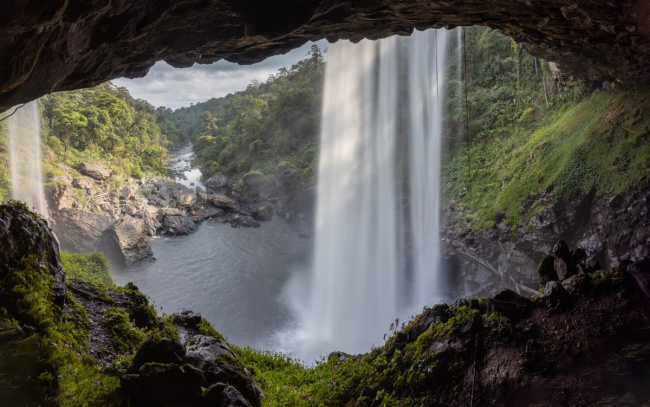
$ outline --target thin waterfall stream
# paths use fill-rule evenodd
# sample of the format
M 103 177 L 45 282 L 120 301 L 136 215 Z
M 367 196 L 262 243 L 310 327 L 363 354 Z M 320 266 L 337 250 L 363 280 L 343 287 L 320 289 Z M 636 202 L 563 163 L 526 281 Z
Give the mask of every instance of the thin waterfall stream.
M 42 216 L 47 218 L 47 208 L 44 191 L 41 160 L 41 131 L 39 107 L 37 101 L 33 101 L 17 109 L 14 115 L 7 118 L 7 124 L 9 159 L 12 184 L 12 199 L 24 202 L 31 208 Z

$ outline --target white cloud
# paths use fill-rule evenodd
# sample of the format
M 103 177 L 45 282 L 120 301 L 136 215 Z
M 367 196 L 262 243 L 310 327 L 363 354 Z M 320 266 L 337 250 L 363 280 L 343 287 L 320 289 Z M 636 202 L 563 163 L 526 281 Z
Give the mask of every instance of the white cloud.
M 242 66 L 224 61 L 208 65 L 202 65 L 196 64 L 190 68 L 176 69 L 163 62 L 156 63 L 150 70 L 147 76 L 143 78 L 131 79 L 122 78 L 111 81 L 118 86 L 126 87 L 134 98 L 146 100 L 154 106 L 166 106 L 174 109 L 189 105 L 193 103 L 202 102 L 215 97 L 222 97 L 228 94 L 243 90 L 254 80 L 263 81 L 283 67 L 288 67 L 301 60 L 306 58 L 312 43 L 307 43 L 302 47 L 291 51 L 284 55 L 271 57 L 257 64 L 246 66 Z M 327 42 L 323 40 L 316 43 L 323 49 L 327 46 Z

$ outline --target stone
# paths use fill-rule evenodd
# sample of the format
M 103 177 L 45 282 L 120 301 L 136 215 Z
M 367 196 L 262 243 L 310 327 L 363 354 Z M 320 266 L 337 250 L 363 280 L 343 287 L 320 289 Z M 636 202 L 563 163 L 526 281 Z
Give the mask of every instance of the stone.
M 95 179 L 96 180 L 103 180 L 109 178 L 112 172 L 102 164 L 97 162 L 83 162 L 80 166 L 79 170 L 83 174 Z
M 267 200 L 272 196 L 273 196 L 275 184 L 273 180 L 267 178 L 262 174 L 258 172 L 249 172 L 242 177 L 242 181 L 233 186 L 232 191 L 233 196 L 240 202 L 251 203 L 259 203 Z
M 166 230 L 167 234 L 174 235 L 187 235 L 197 230 L 198 226 L 189 218 L 185 216 L 166 216 L 162 222 L 162 227 Z
M 206 203 L 207 201 L 207 193 L 200 188 L 201 187 L 196 187 L 195 193 L 197 197 L 197 205 L 202 205 Z
M 128 200 L 134 197 L 136 190 L 133 186 L 127 185 L 122 188 L 119 192 L 119 198 L 122 200 Z
M 180 209 L 174 208 L 160 208 L 158 211 L 158 218 L 162 220 L 164 217 L 169 216 L 184 216 L 184 213 L 179 210 Z
M 74 252 L 89 253 L 99 249 L 101 241 L 104 231 L 108 229 L 113 222 L 109 216 L 67 209 L 63 209 L 50 212 L 54 222 L 53 230 L 58 239 L 62 249 Z
M 563 307 L 568 304 L 571 300 L 571 296 L 561 284 L 557 281 L 549 281 L 546 285 L 542 293 L 539 297 L 539 300 L 544 302 L 549 308 L 554 309 L 558 309 Z
M 73 180 L 73 178 L 67 175 L 56 175 L 51 178 L 51 182 L 58 183 L 71 183 Z
M 569 277 L 561 282 L 562 286 L 566 289 L 566 291 L 572 295 L 576 295 L 581 294 L 587 292 L 589 286 L 591 282 L 591 277 L 586 274 L 580 274 Z
M 268 221 L 272 220 L 273 216 L 273 209 L 271 206 L 267 205 L 262 205 L 255 207 L 252 211 L 252 215 L 255 220 L 262 221 Z
M 227 386 L 226 388 L 222 390 L 219 398 L 220 406 L 237 407 L 249 407 L 250 405 L 239 391 L 235 387 L 231 386 Z
M 528 298 L 522 296 L 511 290 L 505 290 L 489 300 L 489 304 L 490 311 L 496 312 L 505 316 L 511 319 L 519 319 L 527 316 L 530 314 L 532 306 L 532 301 Z
M 152 236 L 156 235 L 157 231 L 163 226 L 158 219 L 158 213 L 159 209 L 152 205 L 144 204 L 138 212 L 137 217 L 141 218 L 145 224 L 146 230 L 147 235 Z
M 136 373 L 141 367 L 147 363 L 176 364 L 182 364 L 186 355 L 185 348 L 178 339 L 163 336 L 159 334 L 152 335 L 143 342 L 135 353 L 131 366 L 128 368 L 127 373 Z
M 131 205 L 129 205 L 124 208 L 124 213 L 130 216 L 134 216 L 135 217 L 138 212 L 138 210 L 135 206 Z
M 178 201 L 181 197 L 184 194 L 191 193 L 191 190 L 185 186 L 179 183 L 173 183 L 167 186 L 167 191 L 170 197 Z
M 228 186 L 229 182 L 228 178 L 224 175 L 220 173 L 217 173 L 205 181 L 204 185 L 208 188 L 216 192 L 217 192 L 224 188 Z
M 126 215 L 110 226 L 103 235 L 101 244 L 102 250 L 106 251 L 110 254 L 115 253 L 125 265 L 129 265 L 141 260 L 153 257 L 147 232 L 147 229 L 143 220 Z
M 235 206 L 235 201 L 229 198 L 222 195 L 209 194 L 207 197 L 207 203 L 215 207 L 229 210 L 233 209 Z
M 195 205 L 197 201 L 197 196 L 193 193 L 190 192 L 186 193 L 182 193 L 179 197 L 177 203 L 179 206 L 184 207 L 190 208 L 194 206 Z
M 49 207 L 54 210 L 73 209 L 76 205 L 76 195 L 74 187 L 68 184 L 61 184 L 48 188 L 48 198 Z
M 559 258 L 557 258 L 554 262 L 554 270 L 556 274 L 559 281 L 561 281 L 569 277 L 569 268 L 567 264 L 563 259 Z
M 555 268 L 555 261 L 558 257 L 553 256 L 547 256 L 543 258 L 538 267 L 537 271 L 539 279 L 539 283 L 541 287 L 545 286 L 550 281 L 557 281 L 558 277 Z
M 88 190 L 92 188 L 95 184 L 95 182 L 92 178 L 86 177 L 83 177 L 79 178 L 75 178 L 72 182 L 73 186 L 77 188 L 80 188 Z
M 45 276 L 50 276 L 52 280 L 54 298 L 52 298 L 53 304 L 63 307 L 65 303 L 66 293 L 66 275 L 61 263 L 57 241 L 44 220 L 28 210 L 26 206 L 18 203 L 12 204 L 0 205 L 0 277 L 24 268 L 21 260 L 35 257 L 43 267 L 36 268 Z M 9 308 L 10 315 L 18 305 L 4 302 Z M 49 304 L 42 304 L 44 311 Z M 53 312 L 57 311 L 47 310 Z
M 204 335 L 194 335 L 186 344 L 186 348 L 187 362 L 199 368 L 203 368 L 207 365 L 209 365 L 217 359 L 221 357 L 237 359 L 235 353 L 230 349 L 226 343 L 213 337 Z M 186 318 L 183 322 L 185 324 L 189 323 Z

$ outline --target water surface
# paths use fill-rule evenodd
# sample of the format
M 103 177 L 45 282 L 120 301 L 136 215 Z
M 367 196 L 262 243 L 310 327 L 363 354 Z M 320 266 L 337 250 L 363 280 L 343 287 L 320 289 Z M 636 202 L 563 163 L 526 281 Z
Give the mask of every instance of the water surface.
M 280 219 L 262 223 L 260 228 L 231 228 L 229 224 L 206 222 L 193 234 L 183 237 L 158 237 L 151 244 L 156 261 L 140 263 L 125 269 L 113 269 L 113 277 L 118 286 L 132 282 L 151 299 L 158 309 L 168 314 L 183 309 L 199 312 L 231 341 L 239 345 L 267 349 L 272 348 L 275 335 L 291 325 L 294 317 L 282 297 L 283 286 L 293 274 L 304 272 L 309 264 L 308 256 L 311 240 L 298 238 L 302 231 L 298 225 Z

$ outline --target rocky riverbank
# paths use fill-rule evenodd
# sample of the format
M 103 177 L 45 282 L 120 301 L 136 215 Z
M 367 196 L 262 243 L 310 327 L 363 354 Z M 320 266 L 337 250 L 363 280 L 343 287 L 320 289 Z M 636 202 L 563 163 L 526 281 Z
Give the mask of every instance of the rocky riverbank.
M 555 201 L 549 192 L 529 195 L 522 203 L 522 214 L 532 207 L 540 208 L 528 219 L 519 223 L 514 228 L 504 223 L 504 213 L 496 213 L 493 226 L 488 230 L 477 228 L 478 222 L 467 209 L 460 206 L 453 200 L 447 200 L 442 217 L 444 221 L 441 233 L 444 239 L 446 262 L 451 279 L 464 284 L 467 292 L 479 295 L 493 294 L 504 288 L 518 289 L 522 293 L 528 291 L 526 287 L 535 289 L 537 284 L 536 266 L 552 249 L 558 239 L 563 239 L 569 246 L 583 250 L 591 264 L 599 268 L 608 269 L 619 267 L 650 257 L 650 191 L 646 188 L 630 188 L 622 194 L 606 194 L 598 195 L 593 191 L 574 194 L 569 200 Z M 647 182 L 644 177 L 638 184 L 644 186 Z
M 256 172 L 247 174 L 239 181 L 232 180 L 219 173 L 205 182 L 207 192 L 198 186 L 192 189 L 169 178 L 159 177 L 139 180 L 129 179 L 122 185 L 115 187 L 109 170 L 101 163 L 82 163 L 77 170 L 60 165 L 67 175 L 52 178 L 46 190 L 49 204 L 51 225 L 63 249 L 78 252 L 103 251 L 127 265 L 146 259 L 153 260 L 149 239 L 157 235 L 180 236 L 189 234 L 197 230 L 199 224 L 205 221 L 226 224 L 232 227 L 260 227 L 262 222 L 270 220 L 275 214 L 290 220 L 306 221 L 313 205 L 308 189 L 303 186 L 296 171 L 289 167 L 279 166 L 276 176 L 268 177 Z
M 629 406 L 646 404 L 650 397 L 648 388 L 650 348 L 650 268 L 646 258 L 605 270 L 596 270 L 585 249 L 572 249 L 560 241 L 534 272 L 543 290 L 532 298 L 507 290 L 491 298 L 458 300 L 454 305 L 441 304 L 427 309 L 399 328 L 397 320 L 385 344 L 359 356 L 336 352 L 310 369 L 276 355 L 256 353 L 229 345 L 201 316 L 188 311 L 161 319 L 134 285 L 118 288 L 67 280 L 58 256 L 58 247 L 45 223 L 19 204 L 0 206 L 0 241 L 6 262 L 0 264 L 0 389 L 9 389 L 3 379 L 12 374 L 11 388 L 3 400 L 16 400 L 15 389 L 27 390 L 36 402 L 56 400 L 55 404 L 186 406 L 222 405 L 227 406 L 291 405 L 366 406 L 397 405 L 409 406 L 490 405 L 586 406 L 591 405 Z M 8 369 L 20 362 L 24 368 L 43 372 L 34 383 Z M 24 352 L 32 343 L 42 343 L 32 352 Z

